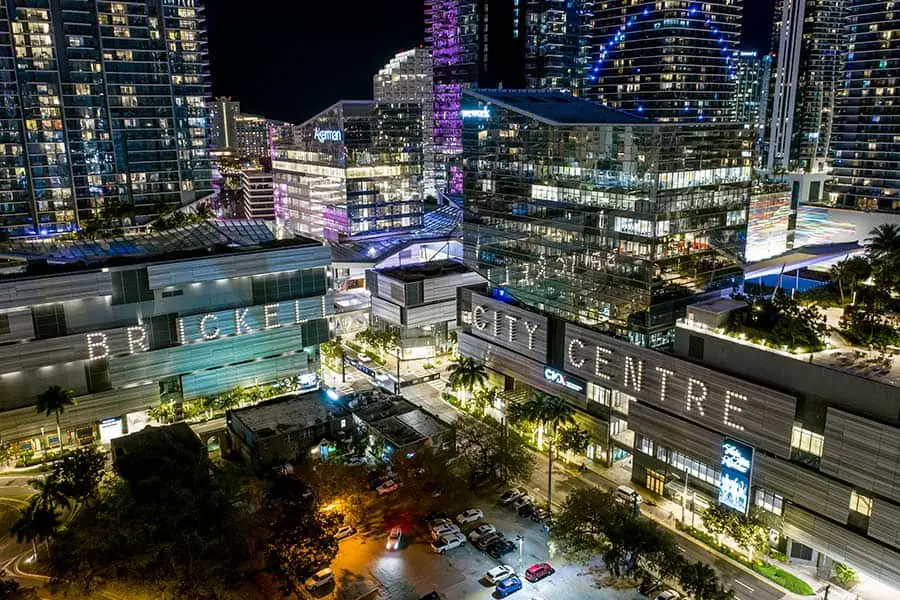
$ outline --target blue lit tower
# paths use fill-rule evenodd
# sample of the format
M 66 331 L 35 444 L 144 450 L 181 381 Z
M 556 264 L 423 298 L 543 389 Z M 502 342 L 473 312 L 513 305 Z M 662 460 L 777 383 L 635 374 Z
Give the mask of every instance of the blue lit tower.
M 594 2 L 592 25 L 592 62 L 586 66 L 586 96 L 611 106 L 665 121 L 718 121 L 727 119 L 735 84 L 735 67 L 733 55 L 740 41 L 743 0 L 675 1 L 636 0 L 629 2 Z
M 900 93 L 898 74 L 900 67 L 900 37 L 896 28 L 900 15 L 900 3 L 872 0 L 853 0 L 849 3 L 847 19 L 847 58 L 842 85 L 837 99 L 832 144 L 834 154 L 833 173 L 836 185 L 829 195 L 831 201 L 841 206 L 861 209 L 900 212 Z

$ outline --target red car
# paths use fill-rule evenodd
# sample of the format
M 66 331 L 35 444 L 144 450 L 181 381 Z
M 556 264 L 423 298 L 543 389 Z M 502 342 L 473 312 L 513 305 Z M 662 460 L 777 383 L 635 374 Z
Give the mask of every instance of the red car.
M 536 582 L 554 573 L 555 571 L 549 563 L 535 563 L 526 570 L 524 576 L 530 582 Z

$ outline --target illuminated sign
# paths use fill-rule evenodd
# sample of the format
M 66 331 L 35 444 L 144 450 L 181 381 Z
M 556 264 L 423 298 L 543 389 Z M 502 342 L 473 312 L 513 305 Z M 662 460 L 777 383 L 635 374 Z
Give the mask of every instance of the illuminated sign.
M 570 375 L 565 374 L 550 367 L 545 367 L 544 372 L 544 377 L 546 380 L 566 388 L 574 392 L 580 393 L 584 393 L 586 385 L 585 382 Z
M 718 502 L 742 514 L 746 514 L 749 507 L 752 468 L 754 451 L 752 447 L 727 437 L 722 444 L 721 475 Z
M 303 323 L 310 319 L 325 317 L 324 296 L 322 303 L 311 299 L 301 299 L 176 318 L 175 322 L 179 342 L 183 344 L 209 341 L 232 336 L 239 336 Z M 85 334 L 88 361 L 107 358 L 119 352 L 130 355 L 150 350 L 150 330 L 148 324 L 140 323 L 122 330 L 106 332 L 94 332 Z
M 463 119 L 471 118 L 474 119 L 490 119 L 490 113 L 489 108 L 485 107 L 478 109 L 465 109 L 461 110 L 461 115 Z
M 327 130 L 316 127 L 314 131 L 314 136 L 317 141 L 321 143 L 330 142 L 341 142 L 343 138 L 342 131 L 340 130 Z
M 535 314 L 517 307 L 473 294 L 472 298 L 473 304 L 471 312 L 463 315 L 463 320 L 470 325 L 470 334 L 508 348 L 542 363 L 547 363 L 547 320 L 544 316 Z

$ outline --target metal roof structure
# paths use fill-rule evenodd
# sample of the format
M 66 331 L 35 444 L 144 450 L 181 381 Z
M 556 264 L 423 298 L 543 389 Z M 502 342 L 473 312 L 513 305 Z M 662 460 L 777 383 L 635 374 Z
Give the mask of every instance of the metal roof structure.
M 557 91 L 543 90 L 478 89 L 463 90 L 464 95 L 530 116 L 540 121 L 553 125 L 641 124 L 651 125 L 651 121 L 623 111 L 613 109 L 592 101 Z

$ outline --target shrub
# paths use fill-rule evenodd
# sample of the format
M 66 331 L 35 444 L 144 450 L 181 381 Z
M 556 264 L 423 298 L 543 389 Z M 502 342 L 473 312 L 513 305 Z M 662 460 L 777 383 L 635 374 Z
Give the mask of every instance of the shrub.
M 753 570 L 778 584 L 791 592 L 802 595 L 813 595 L 814 591 L 810 585 L 797 577 L 773 565 L 768 565 L 757 562 L 752 565 Z
M 849 589 L 859 581 L 858 573 L 852 568 L 845 564 L 838 562 L 834 562 L 834 572 L 833 581 L 843 588 Z

